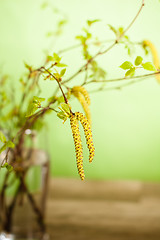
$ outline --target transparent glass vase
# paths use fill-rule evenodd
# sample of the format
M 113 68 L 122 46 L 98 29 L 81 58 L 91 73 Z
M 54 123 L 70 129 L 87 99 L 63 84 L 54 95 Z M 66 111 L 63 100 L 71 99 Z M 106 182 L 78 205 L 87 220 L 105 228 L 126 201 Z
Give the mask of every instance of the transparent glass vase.
M 25 149 L 21 158 L 15 161 L 14 162 L 11 155 L 8 159 L 12 159 L 13 171 L 9 172 L 4 169 L 1 170 L 0 175 L 0 240 L 22 240 L 26 239 L 33 240 L 39 239 L 44 240 L 48 240 L 48 236 L 46 232 L 45 219 L 45 211 L 47 191 L 48 186 L 49 164 L 49 158 L 45 151 L 29 148 L 31 149 Z M 1 156 L 1 162 L 2 160 L 4 156 Z

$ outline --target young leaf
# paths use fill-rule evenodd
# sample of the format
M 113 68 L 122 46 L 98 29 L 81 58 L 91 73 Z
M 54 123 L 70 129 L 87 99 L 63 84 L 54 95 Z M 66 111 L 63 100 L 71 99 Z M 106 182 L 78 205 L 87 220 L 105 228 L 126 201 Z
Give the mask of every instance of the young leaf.
M 47 99 L 49 100 L 46 101 L 51 102 L 53 103 L 56 102 L 57 98 L 58 97 L 53 96 Z
M 57 102 L 58 100 L 58 103 L 66 102 L 65 101 L 63 96 L 59 96 L 61 97 L 58 97 Z
M 129 41 L 129 37 L 126 35 L 123 37 L 128 41 Z
M 121 66 L 120 64 L 120 68 L 124 69 L 125 70 L 130 69 L 133 65 L 131 62 L 127 61 L 125 61 Z
M 43 4 L 42 2 L 41 9 L 45 9 L 48 5 L 48 2 L 44 2 Z
M 46 37 L 50 37 L 56 34 L 54 33 L 56 32 L 51 31 L 46 33 Z
M 98 19 L 94 19 L 96 20 L 87 20 L 88 27 L 89 25 L 90 27 L 93 23 L 101 21 Z
M 65 120 L 66 116 L 64 113 L 65 112 L 60 111 L 62 112 L 57 113 L 57 115 L 60 119 Z
M 141 64 L 143 60 L 143 59 L 141 56 L 137 56 L 135 60 L 135 65 L 137 66 Z
M 8 148 L 14 148 L 15 145 L 14 144 L 12 141 L 9 141 L 5 143 L 0 149 L 0 153 L 1 153 Z
M 6 147 L 5 143 L 0 149 L 0 154 L 4 151 L 5 151 L 7 147 Z
M 2 132 L 0 130 L 0 140 L 3 144 L 4 143 L 6 142 L 6 138 Z
M 59 54 L 53 53 L 53 60 L 58 63 L 62 60 L 61 59 L 58 55 Z
M 112 25 L 108 24 L 109 27 L 111 31 L 113 31 L 116 36 L 117 36 L 117 31 Z
M 38 104 L 32 103 L 28 106 L 27 114 L 26 112 L 26 117 L 29 117 L 33 115 L 38 108 L 40 106 L 36 105 Z
M 33 115 L 37 109 L 41 106 L 41 102 L 46 100 L 44 99 L 46 98 L 42 98 L 40 97 L 34 96 L 32 102 L 29 104 L 28 109 L 26 115 L 26 117 L 29 117 Z
M 13 142 L 9 140 L 10 141 L 8 141 L 5 143 L 7 148 L 14 148 L 15 146 L 15 144 Z
M 156 69 L 154 65 L 150 62 L 145 62 L 147 63 L 143 63 L 142 66 L 145 70 L 152 71 L 156 71 Z
M 8 163 L 4 163 L 1 167 L 2 168 L 6 168 L 8 165 Z
M 124 28 L 123 27 L 119 27 L 119 29 L 118 30 L 120 34 L 122 34 L 124 30 Z
M 54 61 L 54 58 L 51 56 L 47 56 L 47 60 L 50 61 Z
M 61 77 L 65 74 L 66 70 L 66 68 L 62 69 L 60 73 L 60 77 Z
M 55 78 L 56 79 L 52 78 L 49 80 L 55 80 L 55 79 L 59 81 L 61 77 L 59 73 L 57 72 L 58 73 L 53 73 L 53 74 Z
M 64 20 L 61 20 L 58 22 L 58 26 L 61 27 L 65 24 L 67 23 L 67 19 L 62 19 Z
M 11 172 L 13 170 L 13 166 L 12 166 L 8 164 L 8 166 L 6 167 L 9 172 Z
M 125 77 L 129 76 L 133 76 L 135 73 L 135 67 L 134 67 L 130 69 L 126 72 Z
M 85 44 L 86 40 L 86 38 L 84 36 L 80 35 L 76 36 L 75 38 L 81 41 L 82 45 Z
M 62 63 L 57 63 L 56 66 L 59 67 L 67 67 L 67 65 Z
M 70 114 L 70 110 L 69 105 L 65 103 L 61 103 L 61 108 L 66 112 Z
M 4 163 L 1 167 L 2 168 L 6 168 L 10 173 L 13 169 L 13 167 L 7 163 Z
M 34 96 L 33 99 L 33 103 L 37 103 L 39 106 L 41 102 L 46 100 L 44 99 L 46 98 L 42 98 L 40 97 Z
M 25 67 L 31 72 L 32 70 L 32 66 L 31 66 L 24 62 Z

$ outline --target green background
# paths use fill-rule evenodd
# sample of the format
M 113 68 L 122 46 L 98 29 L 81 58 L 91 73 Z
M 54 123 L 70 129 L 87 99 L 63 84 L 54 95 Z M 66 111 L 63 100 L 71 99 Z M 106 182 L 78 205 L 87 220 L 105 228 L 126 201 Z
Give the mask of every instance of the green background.
M 142 82 L 125 88 L 119 91 L 115 90 L 96 93 L 91 95 L 91 107 L 94 139 L 96 150 L 95 160 L 92 164 L 87 164 L 88 152 L 84 146 L 85 164 L 86 179 L 130 179 L 160 181 L 160 87 L 153 77 Z M 35 0 L 0 0 L 0 65 L 6 73 L 12 76 L 12 80 L 15 84 L 19 79 L 24 69 L 24 61 L 34 66 L 38 66 L 44 61 L 44 50 L 50 49 L 50 54 L 66 47 L 76 44 L 75 36 L 83 32 L 81 30 L 87 19 L 102 19 L 101 23 L 96 23 L 92 30 L 102 39 L 114 39 L 113 33 L 108 29 L 107 24 L 111 24 L 116 27 L 122 26 L 126 27 L 133 18 L 140 7 L 141 1 L 137 0 L 68 0 L 50 1 L 51 6 L 55 6 L 67 15 L 69 21 L 64 30 L 63 35 L 57 39 L 46 38 L 46 33 L 55 29 L 59 16 L 53 13 L 52 8 L 47 8 L 42 11 L 40 7 L 43 1 Z M 47 118 L 49 127 L 43 131 L 39 143 L 41 147 L 49 151 L 52 164 L 51 171 L 54 176 L 78 177 L 75 161 L 74 146 L 68 120 L 64 125 L 57 117 L 54 113 Z M 155 44 L 160 56 L 160 36 L 159 32 L 160 14 L 160 4 L 158 0 L 146 0 L 144 9 L 133 26 L 127 33 L 132 40 L 138 42 L 144 39 L 149 39 Z M 118 66 L 126 60 L 132 60 L 138 55 L 145 56 L 141 49 L 137 48 L 132 58 L 128 57 L 124 46 L 116 46 L 112 51 L 98 59 L 99 63 L 105 68 L 108 73 L 108 78 L 123 77 L 124 73 Z M 77 70 L 82 64 L 81 50 L 77 49 L 63 55 L 63 61 L 69 65 L 67 72 L 68 77 Z M 42 86 L 45 93 L 40 96 L 45 97 L 51 89 L 45 82 Z M 74 110 L 81 110 L 79 104 L 75 101 L 73 101 Z M 76 86 L 83 76 L 81 75 L 74 80 Z M 146 61 L 152 61 L 151 56 L 145 57 Z

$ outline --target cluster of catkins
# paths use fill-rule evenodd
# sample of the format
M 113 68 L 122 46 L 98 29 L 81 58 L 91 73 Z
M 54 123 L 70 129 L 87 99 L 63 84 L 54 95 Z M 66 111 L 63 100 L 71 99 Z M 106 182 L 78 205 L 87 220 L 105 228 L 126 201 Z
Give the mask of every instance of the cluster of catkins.
M 72 131 L 74 142 L 75 147 L 76 157 L 78 172 L 82 180 L 85 178 L 83 166 L 83 151 L 81 137 L 79 127 L 79 120 L 82 125 L 82 127 L 83 127 L 87 145 L 89 150 L 89 162 L 92 162 L 94 156 L 95 150 L 93 143 L 92 133 L 89 121 L 88 120 L 84 115 L 83 113 L 77 112 L 76 113 L 72 113 L 70 116 L 70 123 Z
M 149 47 L 150 50 L 152 55 L 154 66 L 155 64 L 156 69 L 159 69 L 160 67 L 160 63 L 157 50 L 156 48 L 151 41 L 147 40 L 144 40 L 143 42 L 143 46 L 145 46 Z M 160 83 L 160 74 L 156 74 L 155 76 L 158 82 Z
M 82 106 L 82 107 L 89 122 L 91 125 L 91 115 L 89 106 L 90 104 L 90 98 L 88 93 L 86 89 L 82 86 L 74 86 L 71 90 L 71 92 L 79 101 Z

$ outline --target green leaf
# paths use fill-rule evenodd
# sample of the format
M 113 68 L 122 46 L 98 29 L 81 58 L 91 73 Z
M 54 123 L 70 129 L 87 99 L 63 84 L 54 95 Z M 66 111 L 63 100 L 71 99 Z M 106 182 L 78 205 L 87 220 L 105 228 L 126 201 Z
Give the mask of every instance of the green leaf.
M 38 105 L 43 101 L 45 101 L 45 98 L 41 98 L 41 97 L 34 96 L 33 99 L 33 103 L 37 103 Z
M 0 153 L 1 153 L 8 148 L 14 148 L 15 145 L 14 144 L 12 141 L 7 141 L 0 149 Z
M 129 41 L 129 37 L 126 35 L 123 37 L 128 41 Z
M 67 65 L 62 63 L 57 63 L 56 66 L 59 67 L 67 67 Z
M 4 163 L 1 167 L 2 168 L 6 168 L 8 165 L 8 163 Z
M 29 103 L 28 109 L 26 115 L 26 117 L 30 117 L 31 116 L 35 113 L 39 106 L 37 104 L 33 103 L 31 103 L 30 105 Z
M 59 54 L 53 53 L 53 60 L 58 63 L 62 60 L 61 59 L 58 55 Z
M 87 37 L 85 38 L 90 39 L 92 36 L 92 34 L 88 32 L 86 33 L 87 35 Z
M 89 26 L 93 25 L 91 24 L 101 21 L 99 19 L 94 19 L 96 20 L 87 20 L 88 27 Z
M 3 144 L 4 143 L 6 142 L 6 138 L 2 132 L 0 130 L 0 140 Z
M 61 77 L 59 73 L 57 72 L 58 73 L 53 73 L 53 74 L 55 78 L 52 77 L 50 80 L 55 80 L 55 79 L 59 81 Z
M 118 30 L 121 35 L 124 31 L 124 28 L 123 27 L 119 27 L 119 29 Z
M 26 115 L 26 117 L 28 117 L 32 116 L 39 107 L 41 107 L 41 102 L 45 101 L 45 98 L 41 98 L 41 97 L 34 96 L 33 99 L 29 105 L 28 108 Z
M 67 19 L 62 19 L 64 20 L 61 20 L 58 22 L 58 26 L 61 27 L 65 24 L 67 23 Z
M 51 32 L 47 32 L 46 35 L 46 37 L 53 37 L 51 36 L 55 35 L 55 33 L 50 31 Z
M 32 66 L 31 66 L 24 62 L 25 67 L 30 71 L 32 71 Z
M 120 68 L 121 68 L 125 70 L 132 68 L 133 64 L 130 62 L 129 61 L 125 61 L 121 66 L 120 64 Z
M 10 140 L 5 143 L 7 148 L 9 147 L 10 148 L 14 148 L 15 146 L 15 144 L 11 141 Z
M 65 101 L 63 96 L 59 96 L 61 97 L 58 97 L 57 102 L 58 100 L 58 103 L 66 102 Z
M 147 63 L 143 63 L 142 66 L 145 70 L 152 71 L 156 71 L 156 69 L 154 65 L 150 62 L 145 62 Z
M 61 103 L 61 105 L 60 103 L 61 107 L 65 112 L 70 113 L 70 109 L 69 105 L 65 103 Z
M 117 36 L 117 30 L 115 29 L 116 28 L 111 25 L 109 23 L 108 25 L 111 31 L 113 31 L 116 36 Z
M 42 2 L 41 9 L 45 9 L 48 5 L 48 2 L 44 2 L 43 4 Z
M 80 35 L 79 35 L 75 37 L 76 39 L 80 40 L 82 44 L 85 44 L 86 40 L 86 38 L 84 36 Z
M 54 61 L 54 58 L 51 56 L 47 56 L 47 60 L 50 61 Z
M 129 76 L 133 76 L 135 73 L 135 67 L 134 67 L 130 69 L 125 73 L 125 77 Z
M 57 115 L 60 119 L 65 120 L 67 118 L 64 112 L 60 111 L 62 112 L 57 113 Z
M 62 69 L 60 73 L 60 77 L 61 77 L 65 74 L 66 70 L 66 68 Z
M 13 166 L 12 166 L 8 164 L 8 166 L 6 167 L 9 172 L 11 172 L 13 170 Z
M 127 47 L 127 51 L 129 56 L 131 56 L 131 49 L 128 45 Z
M 58 97 L 53 96 L 47 99 L 49 100 L 46 101 L 50 102 L 54 102 L 52 103 L 56 102 L 57 98 Z
M 141 64 L 143 60 L 143 59 L 141 56 L 137 56 L 135 60 L 135 65 L 137 66 Z
M 13 169 L 13 166 L 9 165 L 8 163 L 4 163 L 1 167 L 2 168 L 6 168 L 10 173 Z
M 7 147 L 6 147 L 5 143 L 0 149 L 0 154 L 4 151 L 5 151 Z

